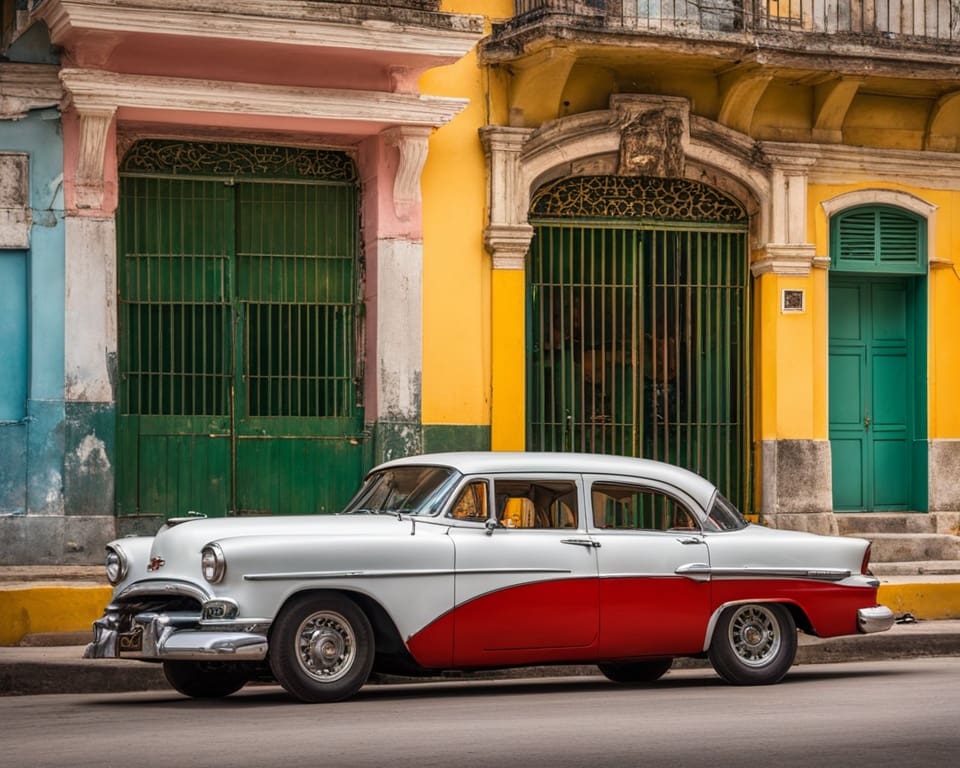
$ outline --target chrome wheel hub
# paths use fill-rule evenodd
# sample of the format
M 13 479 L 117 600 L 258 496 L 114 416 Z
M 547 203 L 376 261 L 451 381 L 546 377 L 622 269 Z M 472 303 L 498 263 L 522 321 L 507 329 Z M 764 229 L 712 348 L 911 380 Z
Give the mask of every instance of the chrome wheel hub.
M 758 667 L 770 663 L 777 655 L 781 646 L 781 628 L 774 614 L 762 605 L 745 606 L 734 616 L 729 628 L 729 640 L 735 653 L 745 665 Z
M 356 641 L 353 628 L 343 616 L 337 613 L 325 611 L 311 614 L 300 625 L 297 636 L 298 640 L 297 658 L 302 669 L 313 679 L 323 682 L 331 682 L 337 680 L 347 674 L 352 666 L 356 657 Z

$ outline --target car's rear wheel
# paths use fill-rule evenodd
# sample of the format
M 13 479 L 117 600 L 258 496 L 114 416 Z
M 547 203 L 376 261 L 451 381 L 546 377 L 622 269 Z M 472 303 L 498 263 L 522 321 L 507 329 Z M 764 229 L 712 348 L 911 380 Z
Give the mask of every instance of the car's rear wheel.
M 241 664 L 229 662 L 184 661 L 163 661 L 163 673 L 169 684 L 181 694 L 194 698 L 220 698 L 225 697 L 241 689 L 251 678 L 251 668 Z
M 363 611 L 351 600 L 341 595 L 329 594 L 313 594 L 294 599 L 284 610 L 274 626 L 270 642 L 270 666 L 275 677 L 290 694 L 302 701 L 314 703 L 339 701 L 355 694 L 367 680 L 374 660 L 374 637 L 370 623 Z
M 598 665 L 600 672 L 613 682 L 628 684 L 647 683 L 656 681 L 669 671 L 673 663 L 672 658 L 623 663 L 604 663 Z
M 709 650 L 709 658 L 716 672 L 730 683 L 741 685 L 755 685 L 772 684 L 781 680 L 793 663 L 797 649 L 797 629 L 791 613 L 784 606 L 770 603 L 732 605 L 723 611 L 718 621 Z

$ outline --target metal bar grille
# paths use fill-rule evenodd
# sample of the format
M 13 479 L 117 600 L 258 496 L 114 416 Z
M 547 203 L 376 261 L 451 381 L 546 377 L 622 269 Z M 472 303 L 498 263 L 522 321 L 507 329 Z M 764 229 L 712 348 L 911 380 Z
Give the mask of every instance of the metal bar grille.
M 238 297 L 246 323 L 243 375 L 246 387 L 245 416 L 353 417 L 357 404 L 354 390 L 355 288 L 355 186 L 276 184 L 243 185 L 238 191 L 239 222 L 237 264 Z
M 120 315 L 120 382 L 119 405 L 122 414 L 177 416 L 228 416 L 231 369 L 230 290 L 228 276 L 229 256 L 223 232 L 229 201 L 225 185 L 216 182 L 157 178 L 123 179 L 125 208 L 120 227 L 119 301 Z
M 662 226 L 631 227 L 572 222 L 539 224 L 530 251 L 530 377 L 529 430 L 531 449 L 568 450 L 643 456 L 680 464 L 709 477 L 742 506 L 749 502 L 748 448 L 749 444 L 749 276 L 745 230 L 741 229 Z

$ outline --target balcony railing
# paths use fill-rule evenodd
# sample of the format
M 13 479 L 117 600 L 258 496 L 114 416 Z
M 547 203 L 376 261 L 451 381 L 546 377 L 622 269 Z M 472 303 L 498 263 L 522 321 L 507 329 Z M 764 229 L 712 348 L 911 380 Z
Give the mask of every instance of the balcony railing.
M 859 38 L 864 42 L 907 38 L 935 43 L 960 43 L 960 0 L 515 0 L 515 25 L 550 15 L 566 15 L 580 23 L 618 30 L 689 32 L 703 31 L 760 33 L 793 32 L 841 35 Z

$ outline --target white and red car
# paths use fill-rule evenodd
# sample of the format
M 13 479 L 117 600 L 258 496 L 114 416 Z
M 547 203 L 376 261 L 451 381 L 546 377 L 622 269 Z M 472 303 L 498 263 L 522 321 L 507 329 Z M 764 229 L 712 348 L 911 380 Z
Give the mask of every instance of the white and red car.
M 389 462 L 373 469 L 344 513 L 335 516 L 172 520 L 153 537 L 123 538 L 108 545 L 107 572 L 116 590 L 85 655 L 161 661 L 170 685 L 190 697 L 225 697 L 253 679 L 275 679 L 297 699 L 312 702 L 336 701 L 355 694 L 373 670 L 412 675 L 449 670 L 594 662 L 608 678 L 620 682 L 652 681 L 666 673 L 675 657 L 707 656 L 720 676 L 734 684 L 765 684 L 780 681 L 795 659 L 798 629 L 822 637 L 888 630 L 894 621 L 892 611 L 876 603 L 878 581 L 868 572 L 869 546 L 866 540 L 773 530 L 747 523 L 710 482 L 686 470 L 654 461 L 597 455 L 493 452 L 424 455 Z

